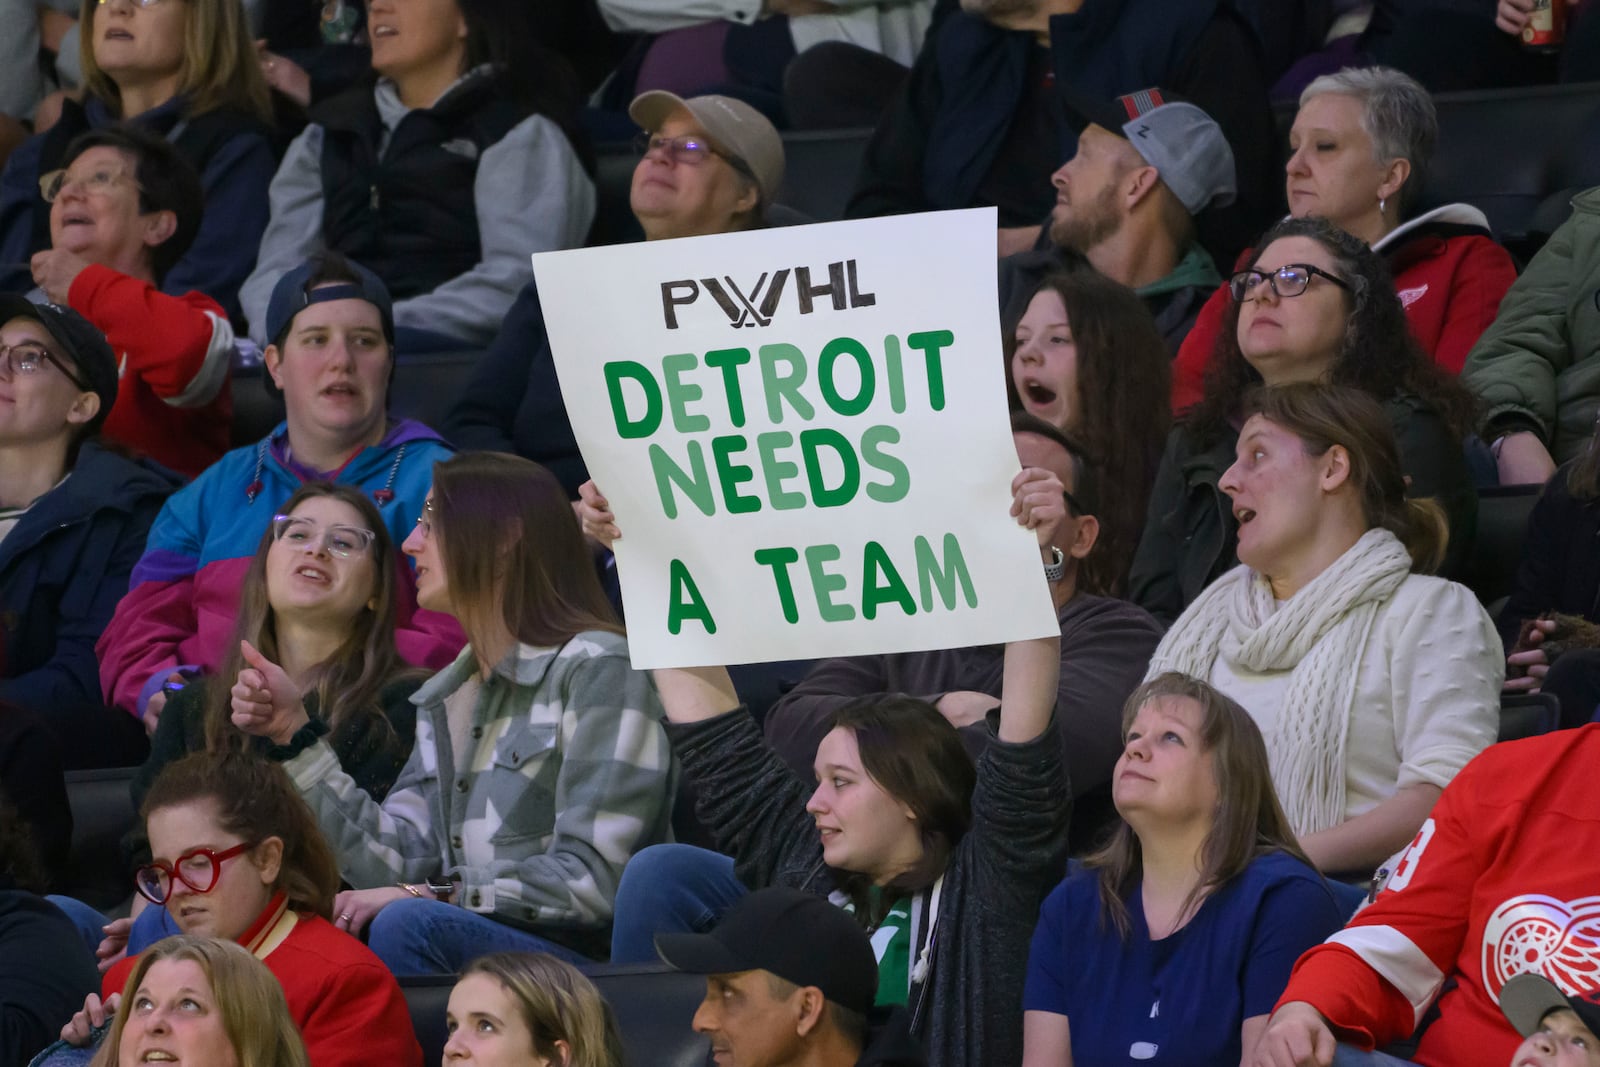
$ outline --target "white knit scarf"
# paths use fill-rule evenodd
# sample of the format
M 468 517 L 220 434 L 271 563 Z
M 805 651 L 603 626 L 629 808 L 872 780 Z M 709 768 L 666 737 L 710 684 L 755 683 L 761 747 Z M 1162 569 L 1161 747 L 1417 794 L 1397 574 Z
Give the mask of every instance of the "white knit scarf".
M 1209 681 L 1225 627 L 1239 643 L 1238 663 L 1256 673 L 1292 671 L 1277 729 L 1264 733 L 1273 779 L 1289 821 L 1298 835 L 1337 826 L 1345 817 L 1345 753 L 1362 653 L 1379 607 L 1391 597 L 1411 570 L 1411 557 L 1392 533 L 1382 528 L 1368 531 L 1350 550 L 1280 606 L 1274 599 L 1267 578 L 1241 565 L 1215 581 L 1176 621 L 1151 660 L 1149 677 L 1171 669 Z

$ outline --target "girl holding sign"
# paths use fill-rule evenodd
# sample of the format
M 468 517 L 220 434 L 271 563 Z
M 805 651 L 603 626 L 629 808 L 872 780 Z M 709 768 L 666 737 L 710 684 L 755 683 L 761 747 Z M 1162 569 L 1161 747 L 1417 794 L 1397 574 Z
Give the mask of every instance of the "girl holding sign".
M 398 974 L 457 973 L 469 960 L 492 950 L 543 950 L 570 960 L 603 954 L 617 880 L 635 850 L 667 838 L 675 768 L 650 679 L 629 666 L 625 640 L 600 587 L 566 494 L 546 468 L 504 454 L 468 453 L 435 465 L 433 488 L 404 550 L 415 559 L 419 604 L 455 616 L 469 637 L 468 648 L 417 692 L 416 740 L 409 760 L 381 805 L 359 787 L 322 738 L 284 762 L 338 854 L 342 875 L 357 889 L 339 894 L 336 925 L 357 934 L 370 926 L 369 945 Z M 308 721 L 298 690 L 277 664 L 250 656 L 233 692 L 233 723 L 283 745 Z
M 827 895 L 870 929 L 879 958 L 879 1005 L 905 1004 L 933 1067 L 1020 1062 L 1023 962 L 1041 901 L 1065 864 L 1070 797 L 1059 744 L 1051 728 L 1059 666 L 1059 637 L 1008 644 L 1000 712 L 987 747 L 975 768 L 954 728 L 932 705 L 907 697 L 869 697 L 841 708 L 816 754 L 816 787 L 801 782 L 771 750 L 722 667 L 656 670 L 653 674 L 669 719 L 668 736 L 698 792 L 698 811 L 726 856 L 681 845 L 658 846 L 634 859 L 619 890 L 612 959 L 617 962 L 653 958 L 653 935 L 664 930 L 702 930 L 745 891 L 781 884 Z M 1061 480 L 1047 469 L 1027 468 L 1014 480 L 1012 513 L 1048 547 L 1067 515 Z M 619 535 L 607 502 L 591 482 L 583 486 L 580 512 L 587 533 L 609 543 Z

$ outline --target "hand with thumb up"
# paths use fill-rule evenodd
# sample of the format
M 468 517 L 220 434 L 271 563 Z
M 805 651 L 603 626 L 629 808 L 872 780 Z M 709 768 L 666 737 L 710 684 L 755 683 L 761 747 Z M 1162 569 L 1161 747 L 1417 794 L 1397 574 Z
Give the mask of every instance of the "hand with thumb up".
M 247 666 L 241 670 L 231 690 L 232 723 L 245 734 L 265 737 L 279 745 L 287 744 L 296 732 L 309 722 L 309 718 L 298 688 L 282 668 L 265 657 L 249 641 L 241 641 L 241 651 Z

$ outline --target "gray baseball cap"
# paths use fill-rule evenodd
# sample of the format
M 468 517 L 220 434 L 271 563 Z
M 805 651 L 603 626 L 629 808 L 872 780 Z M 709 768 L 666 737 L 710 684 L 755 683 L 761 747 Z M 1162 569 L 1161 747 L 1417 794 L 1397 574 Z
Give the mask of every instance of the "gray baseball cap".
M 772 203 L 782 185 L 785 169 L 785 157 L 782 139 L 770 121 L 757 110 L 744 102 L 722 95 L 705 95 L 683 98 L 664 90 L 653 90 L 637 96 L 629 106 L 628 114 L 641 128 L 650 133 L 656 132 L 674 110 L 683 109 L 703 128 L 712 146 L 731 159 L 735 166 L 744 169 L 757 184 L 763 205 Z
M 1146 162 L 1155 167 L 1160 177 L 1192 216 L 1210 207 L 1230 205 L 1236 198 L 1236 173 L 1234 155 L 1219 126 L 1204 110 L 1159 89 L 1152 88 L 1130 93 L 1107 104 L 1067 92 L 1064 96 L 1068 117 L 1080 134 L 1090 123 L 1125 137 Z

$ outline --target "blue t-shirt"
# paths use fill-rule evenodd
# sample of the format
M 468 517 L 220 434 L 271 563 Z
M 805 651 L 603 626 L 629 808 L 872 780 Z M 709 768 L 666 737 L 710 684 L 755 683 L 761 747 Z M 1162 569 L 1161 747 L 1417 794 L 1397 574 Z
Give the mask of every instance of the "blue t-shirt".
M 1236 1067 L 1241 1060 L 1240 1033 L 1244 1019 L 1269 1013 L 1283 991 L 1296 958 L 1342 926 L 1344 914 L 1316 871 L 1282 852 L 1255 859 L 1242 874 L 1206 899 L 1188 924 L 1167 938 L 1152 942 L 1145 922 L 1140 891 L 1129 900 L 1130 932 L 1125 942 L 1110 922 L 1101 925 L 1097 878 L 1091 870 L 1072 873 L 1046 900 L 1032 941 L 1023 1008 L 1068 1016 L 1070 1023 L 1073 1067 L 1131 1064 Z

